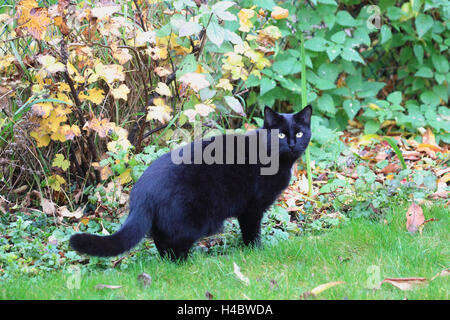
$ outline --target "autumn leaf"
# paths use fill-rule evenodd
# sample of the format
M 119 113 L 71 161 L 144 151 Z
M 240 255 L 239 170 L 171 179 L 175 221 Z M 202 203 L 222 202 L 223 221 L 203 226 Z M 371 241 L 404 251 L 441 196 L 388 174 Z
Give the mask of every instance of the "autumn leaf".
M 17 3 L 16 10 L 16 17 L 18 25 L 18 28 L 27 30 L 36 40 L 43 40 L 45 32 L 50 24 L 50 20 L 47 9 L 38 7 L 37 1 L 33 0 L 24 0 Z
M 61 168 L 62 169 L 65 171 L 69 168 L 70 164 L 70 163 L 67 159 L 66 161 L 63 154 L 56 154 L 54 159 L 52 163 L 52 166 Z
M 111 285 L 101 284 L 97 284 L 95 287 L 95 289 L 101 290 L 102 289 L 110 289 L 114 290 L 115 289 L 119 289 L 123 287 L 120 285 Z
M 111 93 L 116 100 L 121 99 L 127 101 L 128 97 L 128 93 L 130 92 L 129 88 L 124 84 L 121 84 L 119 87 L 111 90 Z
M 234 262 L 233 263 L 234 273 L 238 279 L 242 281 L 242 282 L 248 286 L 250 283 L 250 282 L 249 278 L 242 274 L 238 265 Z
M 209 81 L 207 80 L 205 75 L 203 74 L 198 73 L 194 72 L 189 72 L 191 73 L 187 73 L 180 77 L 179 81 L 184 84 L 188 85 L 196 92 L 200 91 L 202 89 L 209 87 L 210 85 Z
M 41 206 L 44 213 L 48 215 L 52 215 L 56 212 L 56 208 L 55 204 L 51 201 L 45 198 L 41 197 Z
M 337 285 L 346 283 L 343 281 L 337 281 L 335 282 L 331 282 L 320 285 L 316 287 L 309 291 L 307 291 L 302 294 L 300 298 L 303 299 L 305 299 L 312 295 L 312 296 L 316 297 L 317 296 L 324 291 L 329 289 Z
M 50 55 L 43 55 L 38 58 L 38 60 L 46 71 L 52 74 L 56 73 L 57 72 L 61 72 L 65 70 L 65 65 L 60 62 L 57 61 L 56 58 Z
M 155 89 L 156 92 L 161 95 L 171 97 L 172 95 L 172 94 L 168 85 L 160 81 Z
M 66 180 L 64 178 L 57 174 L 53 175 L 48 177 L 48 183 L 47 185 L 56 191 L 60 191 L 61 189 L 61 185 L 65 184 L 66 182 Z
M 37 103 L 39 104 L 35 104 L 31 107 L 31 111 L 34 115 L 39 116 L 43 118 L 47 118 L 50 114 L 53 109 L 53 105 L 50 103 Z
M 161 99 L 154 99 L 154 102 L 156 105 L 148 107 L 147 118 L 146 116 L 147 121 L 153 120 L 157 120 L 163 124 L 170 120 L 172 118 L 171 114 L 172 110 L 169 106 L 165 105 L 164 101 Z
M 287 18 L 289 16 L 289 12 L 288 10 L 278 6 L 275 6 L 274 8 L 273 6 L 273 10 L 271 14 L 271 17 L 276 20 L 279 20 Z
M 238 14 L 239 23 L 240 23 L 239 31 L 245 32 L 249 32 L 252 27 L 253 27 L 253 23 L 249 20 L 254 17 L 255 13 L 253 9 L 246 9 L 244 8 L 240 10 Z
M 169 69 L 162 67 L 156 67 L 154 70 L 156 74 L 160 77 L 164 77 L 170 75 L 172 73 Z
M 382 281 L 381 284 L 386 283 L 388 283 L 403 291 L 407 291 L 415 289 L 417 286 L 424 285 L 428 283 L 428 280 L 425 278 L 420 278 L 422 277 L 417 278 L 411 277 L 413 278 L 387 278 Z
M 222 79 L 224 78 L 220 79 L 218 84 L 216 86 L 217 88 L 221 88 L 225 90 L 231 91 L 233 90 L 233 86 L 231 84 L 229 79 Z
M 132 55 L 130 54 L 128 49 L 124 48 L 119 48 L 113 51 L 113 57 L 118 60 L 118 62 L 122 65 L 132 59 Z
M 84 128 L 86 130 L 90 129 L 98 133 L 98 134 L 100 138 L 104 138 L 108 136 L 111 130 L 115 129 L 115 125 L 113 122 L 109 122 L 108 119 L 101 119 L 97 118 L 94 116 L 92 116 L 92 119 L 86 122 Z
M 406 225 L 407 230 L 412 234 L 413 234 L 418 231 L 419 226 L 423 224 L 425 220 L 422 209 L 420 206 L 413 202 L 408 209 L 406 215 L 407 220 Z
M 83 93 L 81 93 L 80 92 L 79 97 L 81 101 L 88 100 L 94 103 L 95 104 L 100 104 L 103 100 L 105 96 L 103 90 L 99 88 L 92 88 L 87 91 L 87 95 Z

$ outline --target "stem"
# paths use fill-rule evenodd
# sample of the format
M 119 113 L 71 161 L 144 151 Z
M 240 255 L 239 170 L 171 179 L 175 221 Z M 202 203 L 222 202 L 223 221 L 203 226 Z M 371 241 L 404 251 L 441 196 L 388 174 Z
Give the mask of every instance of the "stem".
M 307 104 L 307 98 L 306 75 L 305 53 L 304 44 L 304 36 L 302 32 L 301 35 L 301 82 L 302 92 L 301 91 L 302 98 L 302 110 Z M 308 197 L 312 197 L 312 179 L 311 164 L 309 147 L 309 145 L 305 151 L 306 162 L 307 166 L 308 189 Z

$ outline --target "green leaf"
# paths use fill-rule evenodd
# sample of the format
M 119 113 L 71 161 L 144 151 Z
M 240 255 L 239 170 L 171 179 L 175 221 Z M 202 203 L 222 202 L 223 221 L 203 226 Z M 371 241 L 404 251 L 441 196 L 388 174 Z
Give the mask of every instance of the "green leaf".
M 422 66 L 415 74 L 416 77 L 428 78 L 432 78 L 433 77 L 433 73 L 431 69 L 427 67 Z
M 261 80 L 260 87 L 260 95 L 263 95 L 269 91 L 276 87 L 276 81 L 272 79 L 265 77 L 264 76 Z
M 225 96 L 224 99 L 228 106 L 239 115 L 246 116 L 242 105 L 239 100 L 235 98 L 232 96 Z
M 352 27 L 357 26 L 358 23 L 357 22 L 347 11 L 339 11 L 336 16 L 336 23 L 343 26 Z
M 429 30 L 430 30 L 433 25 L 433 19 L 431 16 L 424 14 L 420 13 L 416 18 L 415 21 L 416 30 L 418 34 L 419 38 L 422 38 L 425 33 Z
M 400 91 L 396 91 L 394 92 L 393 92 L 387 96 L 387 100 L 393 104 L 397 104 L 397 105 L 401 103 L 402 101 L 402 93 Z
M 340 31 L 331 36 L 331 40 L 336 43 L 341 44 L 343 44 L 344 43 L 347 36 L 345 32 L 344 31 Z
M 394 149 L 394 151 L 399 159 L 401 163 L 402 167 L 403 170 L 407 169 L 405 161 L 401 151 L 394 140 L 388 137 L 385 137 L 384 140 L 388 142 L 390 146 Z
M 336 110 L 333 99 L 332 98 L 329 94 L 323 94 L 317 101 L 318 108 L 323 112 L 328 113 L 334 115 L 336 112 Z
M 328 41 L 323 38 L 317 36 L 310 39 L 305 42 L 305 48 L 310 50 L 318 52 L 325 51 L 327 47 Z
M 416 57 L 419 63 L 419 64 L 423 64 L 424 50 L 422 46 L 420 45 L 414 45 L 413 48 L 414 54 Z
M 216 22 L 211 22 L 206 31 L 206 34 L 209 40 L 213 43 L 218 47 L 220 47 L 225 39 L 225 32 L 223 28 Z
M 227 21 L 232 21 L 237 20 L 236 16 L 227 11 L 225 11 L 236 3 L 232 1 L 220 1 L 212 6 L 211 9 L 213 13 L 217 15 L 220 19 Z
M 272 69 L 279 74 L 284 75 L 286 75 L 298 73 L 301 71 L 301 65 L 298 60 L 292 57 L 282 60 L 278 60 L 273 64 Z
M 331 62 L 342 53 L 343 46 L 341 45 L 335 45 L 335 46 L 327 48 L 326 51 L 329 58 Z
M 424 103 L 432 106 L 436 106 L 439 105 L 440 101 L 440 99 L 438 95 L 432 91 L 428 91 L 430 90 L 423 92 L 420 96 L 420 100 Z
M 343 107 L 348 116 L 350 120 L 353 120 L 356 115 L 360 109 L 360 102 L 357 100 L 348 100 L 350 99 L 343 101 Z
M 383 44 L 390 40 L 392 37 L 392 33 L 390 27 L 386 26 L 388 25 L 383 25 L 380 32 L 381 34 L 381 39 L 380 44 Z
M 380 128 L 380 124 L 378 121 L 374 120 L 369 120 L 365 123 L 364 132 L 366 134 L 375 134 Z
M 432 54 L 431 57 L 433 64 L 437 72 L 444 74 L 448 72 L 449 72 L 449 68 L 448 57 L 447 58 L 443 55 L 436 54 Z
M 190 36 L 196 34 L 197 34 L 202 30 L 202 26 L 199 24 L 195 22 L 186 22 L 182 24 L 179 29 L 179 36 L 181 37 L 186 36 Z
M 277 5 L 276 4 L 273 0 L 253 0 L 253 4 L 264 9 L 271 10 L 272 10 L 273 7 Z
M 354 49 L 350 47 L 344 47 L 341 54 L 342 58 L 343 58 L 348 61 L 356 61 L 361 63 L 364 64 L 364 61 L 359 53 Z

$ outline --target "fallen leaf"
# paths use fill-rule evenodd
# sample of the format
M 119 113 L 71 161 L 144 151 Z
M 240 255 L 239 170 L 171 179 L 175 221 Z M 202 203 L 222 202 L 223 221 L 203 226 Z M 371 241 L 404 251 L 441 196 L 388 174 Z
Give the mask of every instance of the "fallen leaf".
M 278 6 L 274 6 L 276 7 L 273 7 L 273 10 L 271 14 L 271 17 L 276 20 L 284 19 L 288 17 L 289 16 L 289 12 L 288 10 Z
M 398 164 L 394 163 L 391 163 L 389 164 L 381 170 L 379 171 L 385 174 L 388 174 L 393 173 L 397 171 L 401 168 Z
M 443 270 L 431 278 L 430 281 L 432 281 L 438 277 L 440 277 L 449 276 L 450 274 L 450 269 L 447 269 Z
M 384 283 L 388 283 L 398 288 L 403 291 L 413 290 L 416 286 L 423 285 L 427 284 L 428 280 L 426 278 L 422 278 L 420 277 L 416 278 L 412 277 L 413 278 L 387 278 L 382 281 L 380 285 Z
M 72 212 L 69 210 L 68 210 L 67 206 L 63 206 L 56 209 L 56 212 L 59 216 L 69 218 L 74 218 L 79 219 L 83 217 L 85 207 L 79 207 L 73 212 Z
M 407 220 L 406 223 L 406 227 L 408 231 L 412 234 L 418 231 L 419 226 L 423 224 L 425 220 L 422 209 L 420 206 L 413 202 L 408 209 L 406 215 Z
M 316 296 L 326 290 L 337 285 L 345 283 L 344 281 L 338 281 L 334 282 L 331 282 L 324 284 L 318 286 L 311 290 L 310 293 L 314 296 Z
M 240 269 L 236 263 L 234 262 L 233 261 L 234 271 L 234 272 L 237 278 L 243 282 L 248 286 L 250 283 L 250 282 L 249 278 L 248 278 L 241 273 Z
M 118 285 L 109 285 L 101 284 L 97 284 L 95 287 L 95 289 L 106 289 L 104 288 L 109 289 L 119 289 L 123 287 L 124 286 Z
M 48 215 L 52 215 L 56 212 L 56 208 L 54 203 L 47 199 L 43 198 L 41 198 L 41 206 L 44 213 Z
M 152 280 L 151 276 L 143 272 L 137 277 L 138 281 L 145 287 L 151 286 Z
M 205 294 L 206 299 L 210 300 L 213 299 L 213 295 L 208 291 L 206 291 Z

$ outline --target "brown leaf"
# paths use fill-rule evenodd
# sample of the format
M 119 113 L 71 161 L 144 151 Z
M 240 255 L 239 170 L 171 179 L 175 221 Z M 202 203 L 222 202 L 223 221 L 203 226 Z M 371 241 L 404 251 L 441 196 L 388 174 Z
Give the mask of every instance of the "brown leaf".
M 143 272 L 137 277 L 138 281 L 145 287 L 151 286 L 152 280 L 151 276 Z
M 109 285 L 101 284 L 97 284 L 95 287 L 95 289 L 106 289 L 104 288 L 109 289 L 119 289 L 123 287 L 124 286 L 118 285 Z
M 418 278 L 412 277 L 410 278 L 387 278 L 382 281 L 380 285 L 384 283 L 388 283 L 398 288 L 403 291 L 406 291 L 411 290 L 420 285 L 424 285 L 428 283 L 428 281 L 426 278 L 416 277 Z
M 213 295 L 208 291 L 206 291 L 205 294 L 206 299 L 211 300 L 213 299 Z
M 381 170 L 380 171 L 385 174 L 393 173 L 397 171 L 401 168 L 398 164 L 394 163 L 391 163 L 389 164 Z
M 423 224 L 425 220 L 422 209 L 420 206 L 413 202 L 408 209 L 406 215 L 407 220 L 406 223 L 406 227 L 408 231 L 412 234 L 416 232 L 418 230 L 419 226 Z
M 56 212 L 56 208 L 54 203 L 49 200 L 42 197 L 41 200 L 41 206 L 44 213 L 48 215 L 52 215 Z
M 431 278 L 431 282 L 432 281 L 438 277 L 440 277 L 449 276 L 450 274 L 450 269 L 446 269 L 442 271 L 437 274 Z
M 338 281 L 334 282 L 330 282 L 325 284 L 320 285 L 316 287 L 310 291 L 313 296 L 316 296 L 322 292 L 330 288 L 340 284 L 344 284 L 346 282 L 342 281 Z

